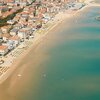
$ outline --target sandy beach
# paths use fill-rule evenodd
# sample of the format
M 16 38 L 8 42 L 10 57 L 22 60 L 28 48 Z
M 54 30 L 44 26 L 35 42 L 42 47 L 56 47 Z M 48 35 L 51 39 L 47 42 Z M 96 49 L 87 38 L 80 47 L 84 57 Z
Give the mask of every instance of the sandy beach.
M 20 56 L 19 56 L 18 60 L 15 60 L 11 66 L 11 67 L 8 71 L 7 73 L 3 74 L 2 78 L 1 76 L 0 79 L 0 84 L 1 82 L 0 89 L 0 96 L 1 100 L 15 100 L 16 94 L 19 95 L 20 95 L 20 91 L 22 93 L 24 90 L 25 89 L 21 90 L 21 88 L 25 88 L 26 90 L 26 85 L 24 85 L 19 81 L 22 80 L 23 80 L 23 84 L 24 82 L 28 84 L 28 82 L 32 82 L 31 81 L 32 76 L 36 75 L 40 69 L 41 70 L 42 70 L 41 66 L 42 62 L 47 60 L 49 58 L 48 54 L 47 54 L 41 49 L 40 51 L 40 48 L 44 48 L 43 43 L 47 41 L 45 40 L 50 37 L 49 36 L 50 34 L 54 34 L 55 32 L 59 31 L 60 26 L 66 19 L 66 18 L 70 19 L 74 15 L 78 13 L 87 7 L 89 6 L 86 6 L 79 11 L 71 12 L 71 14 L 65 14 L 61 13 L 59 18 L 59 15 L 57 15 L 56 20 L 57 23 L 55 24 L 51 27 L 43 34 L 39 34 L 39 36 L 37 33 L 36 39 L 35 37 L 33 45 Z M 37 85 L 40 80 L 37 79 L 39 78 L 34 77 L 34 85 Z M 31 76 L 30 70 L 31 72 L 31 70 L 35 70 L 34 71 L 33 75 Z M 29 60 L 32 60 L 32 63 L 27 63 L 30 61 Z M 30 64 L 34 65 L 34 69 L 33 67 L 29 67 L 32 65 Z M 4 93 L 8 96 L 6 98 L 5 95 L 2 93 Z M 23 76 L 20 77 L 18 76 L 19 74 Z M 14 88 L 15 90 L 16 88 L 16 92 L 12 92 L 15 91 Z M 12 98 L 10 97 L 13 96 Z M 61 19 L 62 17 L 62 21 Z M 61 27 L 63 27 L 62 25 Z M 5 92 L 6 90 L 6 94 Z M 34 88 L 35 90 L 35 87 Z
M 6 64 L 9 68 L 10 65 L 10 68 L 4 73 L 0 76 L 0 84 L 2 84 L 11 74 L 17 67 L 18 65 L 23 59 L 25 57 L 29 54 L 30 50 L 34 49 L 40 42 L 41 44 L 41 41 L 45 39 L 43 38 L 52 31 L 56 29 L 57 29 L 58 26 L 65 20 L 67 19 L 65 18 L 70 18 L 74 16 L 72 15 L 74 15 L 78 12 L 80 11 L 73 11 L 75 12 L 71 11 L 67 11 L 69 12 L 61 12 L 55 16 L 54 20 L 49 22 L 49 26 L 45 29 L 47 30 L 44 30 L 40 29 L 39 31 L 35 33 L 35 35 L 34 39 L 31 40 L 31 42 L 32 42 L 30 46 L 27 50 L 21 52 L 23 53 L 20 55 L 19 54 L 17 58 L 16 56 L 13 60 L 12 58 L 12 53 L 11 53 L 6 57 L 8 57 L 7 60 L 10 59 L 12 59 L 11 61 L 12 63 L 8 65 L 9 64 Z M 16 52 L 18 48 L 18 46 L 15 51 Z M 5 66 L 5 64 L 3 65 Z
M 27 44 L 27 48 L 22 50 L 18 49 L 20 48 L 22 44 L 18 47 L 5 57 L 3 58 L 5 62 L 5 63 L 1 65 L 3 72 L 1 70 L 0 75 L 0 84 L 10 76 L 12 72 L 16 69 L 19 62 L 22 61 L 23 58 L 28 55 L 29 51 L 42 41 L 46 35 L 52 31 L 54 30 L 52 29 L 57 29 L 57 28 L 60 24 L 61 23 L 65 20 L 67 19 L 65 18 L 70 18 L 77 14 L 81 11 L 85 9 L 87 7 L 91 6 L 91 4 L 89 2 L 93 0 L 87 0 L 86 5 L 80 9 L 76 11 L 71 10 L 67 10 L 64 12 L 59 12 L 51 22 L 51 20 L 46 24 L 47 28 L 42 29 L 44 28 L 42 28 L 38 31 L 35 32 L 35 36 L 33 40 L 32 38 L 32 40 L 28 42 L 26 40 Z
M 68 10 L 65 12 L 61 12 L 55 16 L 54 20 L 49 22 L 49 25 L 46 30 L 43 30 L 43 28 L 39 30 L 39 31 L 35 33 L 35 35 L 34 39 L 31 40 L 31 44 L 29 48 L 28 46 L 28 49 L 23 51 L 22 52 L 21 56 L 19 53 L 18 57 L 17 57 L 13 59 L 12 58 L 11 54 L 7 55 L 11 58 L 8 59 L 12 59 L 11 62 L 13 62 L 9 65 L 10 67 L 7 71 L 0 76 L 0 84 L 2 84 L 13 72 L 18 66 L 20 62 L 21 63 L 22 62 L 24 58 L 28 56 L 30 51 L 36 48 L 36 46 L 42 42 L 43 42 L 44 38 L 48 35 L 46 34 L 49 34 L 55 30 L 56 29 L 57 31 L 59 27 L 58 26 L 62 23 L 68 18 L 69 19 L 74 16 L 81 12 L 83 10 L 87 8 L 88 7 L 93 6 L 93 4 L 91 5 L 90 3 L 86 3 L 88 4 L 82 8 L 81 9 L 76 11 Z M 95 4 L 94 4 L 95 6 L 97 5 Z M 17 47 L 16 49 L 18 49 Z
M 51 34 L 53 34 L 59 30 L 62 27 L 58 25 L 64 22 L 62 22 L 60 20 L 59 24 L 57 24 L 50 29 L 46 34 L 39 38 L 39 40 L 37 40 L 33 46 L 26 52 L 24 52 L 23 56 L 21 56 L 17 62 L 13 62 L 15 63 L 11 66 L 13 67 L 8 73 L 10 77 L 9 77 L 4 83 L 2 79 L 3 84 L 0 85 L 0 95 L 1 99 L 6 100 L 16 100 L 15 97 L 21 93 L 25 92 L 23 91 L 27 91 L 31 88 L 28 88 L 28 90 L 26 90 L 26 84 L 30 83 L 32 80 L 32 78 L 34 78 L 34 87 L 35 85 L 39 84 L 40 79 L 39 81 L 38 76 L 36 79 L 36 75 L 39 74 L 39 70 L 43 70 L 43 73 L 45 73 L 43 69 L 43 67 L 41 67 L 43 62 L 47 60 L 49 57 L 47 53 L 43 51 L 43 49 L 40 50 L 40 48 L 46 48 L 46 44 L 45 46 L 44 44 L 46 43 L 47 39 L 47 38 L 51 37 Z M 7 73 L 4 77 L 7 78 L 8 77 Z M 22 76 L 20 77 L 17 75 L 21 74 Z M 32 60 L 31 63 L 27 63 L 30 62 L 30 59 Z M 34 90 L 36 90 L 35 87 L 34 88 Z M 34 69 L 34 73 L 31 73 L 33 72 Z M 34 65 L 34 67 L 31 66 Z M 22 84 L 24 83 L 25 81 L 25 84 Z M 49 45 L 51 44 L 48 44 L 47 45 Z M 51 43 L 52 47 L 53 45 L 53 44 L 52 45 Z M 7 74 L 7 77 L 5 77 L 6 76 Z M 32 72 L 30 71 L 32 70 Z M 33 75 L 34 77 L 32 77 Z M 5 96 L 6 94 L 6 98 Z M 22 82 L 23 80 L 23 83 Z

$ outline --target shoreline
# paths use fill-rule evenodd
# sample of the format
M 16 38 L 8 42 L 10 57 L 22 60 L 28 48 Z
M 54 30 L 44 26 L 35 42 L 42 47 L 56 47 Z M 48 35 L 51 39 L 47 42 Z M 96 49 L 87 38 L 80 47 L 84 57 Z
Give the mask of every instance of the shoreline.
M 24 57 L 26 57 L 31 50 L 38 44 L 42 41 L 43 37 L 44 37 L 52 30 L 64 20 L 63 18 L 61 21 L 59 21 L 52 26 L 51 25 L 51 29 L 50 27 L 46 32 L 42 34 L 41 32 L 41 34 L 37 33 L 36 32 L 36 37 L 32 39 L 34 40 L 32 41 L 33 43 L 30 48 L 27 48 L 29 49 L 22 53 L 24 54 L 21 55 L 17 58 L 16 58 L 8 70 L 0 76 L 0 84 L 2 84 L 13 72 L 18 66 L 18 65 Z M 56 20 L 58 20 L 57 18 Z M 53 24 L 53 23 L 52 22 L 52 24 Z M 17 60 L 18 59 L 18 62 Z M 14 66 L 13 67 L 13 65 L 14 65 Z
M 33 43 L 27 50 L 22 53 L 24 54 L 22 54 L 18 57 L 15 59 L 14 60 L 12 64 L 8 70 L 0 76 L 0 84 L 2 84 L 15 70 L 16 69 L 18 68 L 18 65 L 24 57 L 26 57 L 31 50 L 38 44 L 42 41 L 43 41 L 43 37 L 45 37 L 48 33 L 49 35 L 50 31 L 52 31 L 54 29 L 61 23 L 68 18 L 70 19 L 70 18 L 74 16 L 72 15 L 75 15 L 80 12 L 84 10 L 86 8 L 90 6 L 88 5 L 87 5 L 82 8 L 78 10 L 73 12 L 73 10 L 70 14 L 64 13 L 66 14 L 62 13 L 57 14 L 55 18 L 53 19 L 55 20 L 54 23 L 50 21 L 51 23 L 51 24 L 45 31 L 45 33 L 42 32 L 41 34 L 37 33 L 36 32 L 36 36 L 37 37 L 33 38 L 32 43 Z M 41 28 L 40 31 L 42 30 Z

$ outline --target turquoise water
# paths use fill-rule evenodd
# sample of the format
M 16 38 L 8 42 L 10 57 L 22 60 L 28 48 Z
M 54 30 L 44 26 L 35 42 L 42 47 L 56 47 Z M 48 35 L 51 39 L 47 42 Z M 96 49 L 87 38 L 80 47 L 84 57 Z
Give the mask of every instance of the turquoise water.
M 70 25 L 69 29 L 65 27 L 64 31 L 58 34 L 65 39 L 63 39 L 63 41 L 58 44 L 50 50 L 50 59 L 46 65 L 47 67 L 48 65 L 48 71 L 46 72 L 47 76 L 48 77 L 44 79 L 40 89 L 39 95 L 37 100 L 100 100 L 100 22 L 95 22 L 97 21 L 93 18 L 97 15 L 97 11 L 100 11 L 100 8 L 91 8 L 87 11 L 84 11 L 84 14 L 83 12 L 78 16 L 73 18 L 72 21 L 69 21 Z M 67 40 L 67 35 L 70 35 L 70 38 L 68 39 Z M 77 23 L 73 22 L 77 19 Z M 65 21 L 65 25 L 69 23 L 68 22 L 66 23 Z M 60 41 L 60 40 L 61 39 L 57 40 Z M 78 39 L 77 37 L 78 35 Z M 66 40 L 65 38 L 66 36 Z
M 44 77 L 40 80 L 40 82 L 38 90 L 37 90 L 35 96 L 33 92 L 35 90 L 32 90 L 25 96 L 20 99 L 23 100 L 100 100 L 100 22 L 96 21 L 94 17 L 98 15 L 98 10 L 100 13 L 100 8 L 96 7 L 91 7 L 83 11 L 76 16 L 75 16 L 70 20 L 66 20 L 63 25 L 65 26 L 61 29 L 60 28 L 58 33 L 57 31 L 54 36 L 55 37 L 54 39 L 50 38 L 49 39 L 48 41 L 53 41 L 54 45 L 53 47 L 50 45 L 46 45 L 46 47 L 42 49 L 47 53 L 49 57 L 47 61 L 42 64 L 41 67 L 45 66 L 46 69 Z

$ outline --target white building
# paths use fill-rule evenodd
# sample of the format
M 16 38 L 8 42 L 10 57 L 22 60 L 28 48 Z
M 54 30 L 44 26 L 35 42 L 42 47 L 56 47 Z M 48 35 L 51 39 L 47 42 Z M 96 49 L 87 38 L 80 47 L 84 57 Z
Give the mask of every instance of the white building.
M 7 23 L 12 25 L 13 24 L 16 22 L 13 20 L 8 20 Z
M 14 49 L 16 47 L 20 44 L 20 36 L 19 38 L 17 34 L 16 36 L 13 36 L 9 38 L 9 42 L 11 43 L 12 41 L 13 44 Z
M 18 36 L 21 38 L 19 39 L 24 39 L 28 38 L 28 33 L 27 28 L 23 28 L 18 31 Z

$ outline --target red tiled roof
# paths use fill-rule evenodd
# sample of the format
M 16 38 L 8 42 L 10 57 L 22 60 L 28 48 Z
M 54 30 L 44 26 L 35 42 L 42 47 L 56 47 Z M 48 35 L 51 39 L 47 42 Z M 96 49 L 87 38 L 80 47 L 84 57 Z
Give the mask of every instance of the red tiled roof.
M 14 0 L 6 0 L 6 2 L 14 2 Z
M 29 12 L 23 12 L 20 14 L 29 14 Z
M 9 33 L 6 33 L 2 34 L 2 38 L 3 37 L 9 38 L 10 36 L 10 34 Z
M 9 38 L 11 40 L 19 40 L 21 38 L 17 36 L 19 35 L 17 35 Z
M 4 50 L 8 48 L 8 46 L 2 45 L 0 46 L 0 50 Z

